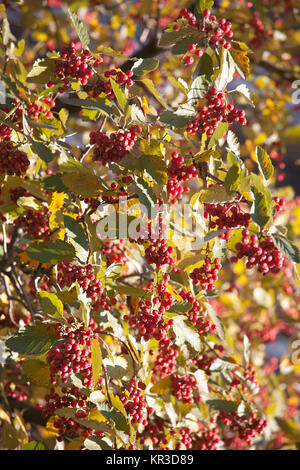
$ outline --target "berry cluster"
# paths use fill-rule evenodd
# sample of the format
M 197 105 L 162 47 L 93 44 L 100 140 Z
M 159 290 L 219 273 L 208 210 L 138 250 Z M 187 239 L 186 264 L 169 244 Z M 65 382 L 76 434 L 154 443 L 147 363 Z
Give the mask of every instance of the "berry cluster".
M 213 427 L 212 429 L 208 429 L 204 431 L 199 435 L 197 435 L 195 442 L 195 448 L 198 450 L 218 450 L 219 445 L 221 441 L 220 437 L 219 436 L 219 431 L 218 427 Z
M 110 307 L 104 294 L 101 282 L 95 275 L 93 271 L 93 267 L 91 265 L 87 265 L 83 266 L 73 265 L 70 262 L 66 261 L 65 262 L 59 263 L 57 267 L 58 273 L 57 280 L 60 287 L 62 288 L 66 286 L 69 287 L 76 281 L 86 294 L 88 298 L 92 300 L 92 307 L 96 310 L 100 308 L 101 306 L 105 309 L 109 309 Z
M 90 143 L 94 145 L 93 153 L 92 157 L 93 161 L 100 161 L 104 165 L 110 162 L 119 162 L 133 147 L 137 139 L 136 132 L 141 132 L 140 126 L 135 126 L 128 130 L 120 130 L 116 133 L 112 133 L 108 135 L 100 131 L 92 132 L 90 134 Z
M 49 219 L 50 213 L 47 208 L 44 208 L 39 211 L 35 211 L 31 209 L 27 210 L 27 211 L 24 215 L 20 216 L 15 220 L 15 224 L 19 225 L 23 230 L 26 234 L 35 239 L 37 239 L 43 236 L 43 239 L 46 240 L 48 239 L 47 234 L 49 227 Z
M 225 94 L 223 91 L 219 91 L 213 86 L 205 95 L 207 102 L 196 109 L 197 115 L 194 119 L 187 124 L 187 133 L 194 135 L 198 132 L 200 134 L 206 133 L 208 136 L 212 136 L 215 130 L 220 122 L 227 122 L 229 123 L 238 122 L 242 125 L 246 125 L 247 121 L 244 110 L 239 110 L 231 103 L 228 104 L 225 98 Z
M 56 105 L 55 100 L 49 96 L 44 98 L 44 103 L 42 102 L 36 101 L 28 106 L 26 110 L 27 113 L 32 119 L 37 120 L 41 117 L 41 114 L 44 114 L 47 119 L 53 118 L 53 114 L 51 110 Z
M 241 212 L 239 206 L 231 203 L 218 203 L 216 204 L 204 204 L 204 218 L 209 219 L 208 225 L 210 229 L 218 229 L 216 230 L 225 229 L 229 229 L 241 227 L 248 227 L 250 220 L 250 214 Z M 220 238 L 229 239 L 230 233 L 226 232 L 219 235 Z
M 233 33 L 231 29 L 232 24 L 224 18 L 217 20 L 216 16 L 206 9 L 203 12 L 203 21 L 199 22 L 190 10 L 183 9 L 180 14 L 181 17 L 188 22 L 189 26 L 197 29 L 199 33 L 203 33 L 203 37 L 201 40 L 205 45 L 205 47 L 210 45 L 221 46 L 227 49 L 231 49 L 231 44 L 229 40 L 233 38 Z M 192 43 L 187 46 L 187 51 L 190 53 L 194 53 L 196 57 L 201 57 L 203 54 L 203 50 L 197 47 L 197 43 Z M 188 55 L 182 61 L 187 65 L 191 65 L 194 61 L 193 55 Z M 180 26 L 177 22 L 173 27 L 174 31 L 180 31 Z
M 201 397 L 199 394 L 199 392 L 196 378 L 192 375 L 188 376 L 183 376 L 175 374 L 171 376 L 171 382 L 172 392 L 175 397 L 183 402 L 183 404 L 193 404 L 196 397 L 196 401 L 199 402 L 201 401 Z
M 169 309 L 173 302 L 172 296 L 167 290 L 170 277 L 168 274 L 165 274 L 162 282 L 157 285 L 157 295 L 153 296 L 152 300 L 141 300 L 139 303 L 138 311 L 136 315 L 131 316 L 125 315 L 124 320 L 128 322 L 132 328 L 138 327 L 141 336 L 148 340 L 152 337 L 159 341 L 167 339 L 167 332 L 172 325 L 172 320 L 169 320 L 167 324 L 163 319 L 163 315 L 167 309 Z M 151 290 L 151 287 L 147 290 Z
M 134 83 L 131 77 L 133 76 L 133 72 L 130 70 L 125 73 L 120 70 L 114 69 L 107 71 L 103 74 L 107 80 L 103 80 L 99 78 L 95 85 L 94 85 L 92 89 L 92 93 L 94 97 L 98 97 L 101 93 L 105 93 L 110 100 L 114 99 L 115 96 L 112 88 L 111 81 L 108 79 L 111 77 L 120 85 L 126 84 L 127 86 L 131 87 Z
M 266 28 L 261 18 L 261 17 L 260 13 L 256 11 L 250 21 L 249 24 L 253 27 L 254 31 L 254 37 L 250 40 L 249 44 L 251 48 L 256 49 L 262 46 L 263 44 L 268 38 L 273 36 L 273 32 L 270 28 Z
M 247 257 L 246 267 L 250 269 L 257 265 L 260 273 L 266 274 L 268 273 L 277 274 L 283 266 L 284 260 L 284 255 L 275 246 L 271 237 L 269 236 L 260 240 L 256 234 L 250 235 L 248 228 L 242 231 L 242 240 L 235 245 L 237 252 L 236 256 L 231 258 L 231 262 L 236 263 L 240 258 Z
M 125 247 L 126 241 L 125 239 L 122 239 L 113 241 L 112 240 L 106 241 L 102 244 L 101 249 L 101 253 L 106 256 L 106 261 L 108 266 L 116 262 L 124 264 L 126 264 L 127 260 L 127 257 L 125 253 Z
M 27 171 L 30 163 L 27 157 L 26 153 L 19 150 L 14 146 L 12 142 L 6 140 L 0 141 L 0 174 L 16 175 L 19 176 Z
M 171 374 L 176 368 L 176 361 L 179 354 L 179 351 L 173 347 L 171 338 L 167 337 L 159 341 L 159 347 L 158 354 L 156 357 L 155 362 L 153 368 L 154 373 L 157 377 L 161 379 Z
M 89 326 L 86 330 L 84 325 L 75 323 L 76 322 L 71 316 L 68 320 L 69 326 L 66 327 L 60 323 L 54 324 L 59 337 L 62 341 L 56 344 L 49 352 L 46 359 L 50 366 L 50 383 L 55 386 L 59 378 L 64 385 L 68 382 L 68 378 L 72 373 L 80 375 L 83 386 L 93 388 L 93 382 L 91 358 L 91 354 L 92 338 L 96 338 L 98 329 L 94 320 L 90 320 Z M 100 384 L 103 382 L 100 379 Z
M 60 54 L 61 59 L 57 60 L 54 69 L 54 73 L 57 78 L 65 84 L 59 88 L 59 92 L 62 93 L 68 90 L 70 81 L 72 79 L 79 81 L 82 85 L 86 85 L 90 77 L 94 75 L 93 67 L 95 67 L 102 63 L 103 59 L 101 57 L 97 58 L 92 56 L 89 50 L 85 49 L 79 53 L 76 50 L 74 43 L 70 42 L 68 46 L 65 46 L 61 49 Z M 52 88 L 55 84 L 52 80 L 47 84 L 49 88 Z
M 49 393 L 44 397 L 45 401 L 44 405 L 37 405 L 42 411 L 42 415 L 46 417 L 55 415 L 57 409 L 66 408 L 70 410 L 74 409 L 74 417 L 78 419 L 87 417 L 89 409 L 92 407 L 92 403 L 88 401 L 86 395 L 80 391 L 78 387 L 72 385 L 69 387 L 62 387 L 61 391 L 63 395 L 61 395 L 53 388 L 51 388 Z M 63 439 L 63 437 L 72 438 L 79 436 L 87 437 L 93 433 L 93 430 L 88 429 L 80 424 L 71 417 L 60 417 L 56 416 L 53 424 L 59 435 L 58 441 Z
M 133 423 L 142 423 L 145 427 L 148 423 L 147 418 L 147 405 L 144 399 L 144 396 L 141 391 L 145 388 L 144 384 L 141 382 L 136 383 L 135 379 L 131 379 L 128 386 L 124 392 L 120 395 L 120 399 L 123 404 L 128 415 L 130 416 Z
M 23 380 L 23 374 L 21 369 L 23 360 L 17 363 L 10 363 L 6 364 L 3 383 L 4 391 L 7 397 L 15 398 L 19 401 L 24 401 L 28 399 L 29 393 L 29 384 Z
M 190 191 L 187 186 L 181 186 L 181 182 L 185 182 L 192 178 L 198 177 L 198 173 L 196 168 L 192 165 L 185 165 L 183 156 L 179 156 L 177 152 L 172 152 L 172 158 L 167 168 L 168 176 L 167 191 L 168 197 L 172 204 L 175 204 L 178 200 L 182 198 L 182 193 Z
M 245 440 L 248 445 L 252 444 L 254 438 L 263 433 L 263 432 L 267 425 L 267 421 L 257 417 L 255 413 L 253 413 L 248 417 L 245 415 L 239 415 L 237 412 L 227 413 L 221 410 L 218 415 L 217 420 L 220 421 L 228 428 L 233 432 L 237 432 L 240 439 Z
M 207 256 L 205 259 L 204 264 L 199 268 L 195 268 L 190 274 L 190 278 L 192 279 L 195 286 L 201 286 L 202 290 L 207 290 L 212 291 L 215 287 L 214 282 L 218 280 L 218 273 L 222 266 L 221 262 L 219 258 L 212 259 Z
M 194 324 L 197 328 L 199 334 L 207 333 L 210 329 L 213 332 L 215 329 L 215 325 L 211 323 L 211 322 L 207 317 L 206 319 L 206 314 L 202 306 L 194 296 L 191 292 L 188 292 L 184 289 L 180 291 L 180 295 L 184 301 L 190 302 L 191 306 L 190 310 L 186 313 L 188 320 Z
M 30 194 L 30 192 L 21 186 L 15 188 L 11 188 L 9 191 L 11 200 L 14 202 L 17 202 L 18 198 L 23 197 L 29 196 Z

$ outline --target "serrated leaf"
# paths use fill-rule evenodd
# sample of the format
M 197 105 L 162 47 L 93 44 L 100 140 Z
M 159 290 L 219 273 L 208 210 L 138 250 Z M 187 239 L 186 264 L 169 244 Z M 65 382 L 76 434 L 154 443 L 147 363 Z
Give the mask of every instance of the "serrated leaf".
M 207 203 L 226 202 L 231 201 L 233 200 L 233 196 L 229 195 L 228 194 L 224 186 L 220 186 L 216 185 L 207 189 L 200 191 L 200 194 L 199 199 L 201 203 Z
M 108 444 L 105 440 L 98 436 L 94 436 L 92 435 L 84 440 L 84 447 L 88 449 L 89 450 L 94 450 L 92 451 L 99 450 L 112 450 L 112 446 Z
M 127 101 L 126 98 L 125 94 L 121 88 L 116 82 L 113 78 L 110 78 L 110 83 L 116 99 L 121 109 L 124 111 L 126 106 Z
M 230 92 L 233 93 L 237 93 L 241 95 L 246 99 L 247 103 L 251 105 L 252 107 L 256 107 L 255 106 L 252 100 L 250 91 L 246 85 L 244 84 L 239 84 L 235 89 Z
M 26 326 L 25 330 L 18 333 L 10 338 L 6 341 L 6 345 L 10 350 L 20 353 L 18 354 L 37 355 L 41 355 L 49 351 L 54 342 L 58 340 L 57 332 L 53 325 L 39 321 L 37 321 L 32 325 Z
M 259 168 L 265 179 L 267 181 L 272 177 L 274 170 L 273 163 L 272 165 L 271 159 L 267 152 L 261 147 L 257 145 L 256 152 L 257 159 L 259 167 Z
M 45 291 L 40 291 L 38 294 L 40 303 L 45 314 L 46 315 L 48 315 L 56 317 L 61 317 L 63 314 L 63 304 L 56 294 Z
M 157 201 L 157 198 L 154 193 L 152 187 L 150 187 L 148 183 L 142 177 L 134 175 L 134 178 L 135 190 L 140 202 L 146 209 L 148 217 L 151 217 L 151 212 L 155 206 Z
M 89 252 L 89 245 L 88 238 L 82 226 L 73 218 L 65 214 L 64 219 L 64 223 L 68 239 L 75 249 L 76 255 L 81 261 L 85 263 L 87 259 Z
M 108 116 L 112 114 L 113 114 L 113 109 L 104 103 L 100 101 L 89 100 L 73 98 L 67 98 L 61 97 L 60 100 L 64 103 L 72 106 L 77 107 L 88 109 L 101 111 L 101 113 Z
M 126 419 L 122 414 L 121 412 L 115 409 L 103 404 L 98 404 L 97 407 L 101 414 L 107 418 L 108 419 L 113 421 L 115 425 L 117 430 L 120 430 L 125 432 L 129 432 L 130 430 L 129 424 L 127 423 Z
M 205 302 L 205 307 L 207 311 L 208 315 L 213 323 L 215 324 L 217 329 L 217 333 L 220 339 L 223 341 L 225 340 L 225 332 L 224 327 L 221 320 L 218 315 L 214 308 L 207 302 L 206 304 Z
M 223 136 L 227 133 L 228 129 L 228 122 L 219 122 L 218 126 L 217 127 L 214 132 L 209 141 L 208 148 L 210 149 L 214 147 Z
M 204 13 L 202 12 L 206 9 L 211 10 L 214 4 L 214 0 L 197 0 L 196 6 L 196 10 L 200 13 Z
M 247 55 L 249 48 L 244 43 L 236 41 L 231 41 L 231 47 L 229 57 L 233 60 L 236 67 L 237 71 L 244 79 L 248 76 L 250 72 L 250 68 L 249 63 L 250 61 L 248 56 Z
M 102 186 L 97 176 L 91 173 L 82 173 L 77 171 L 75 172 L 69 172 L 63 175 L 61 179 L 63 183 L 68 189 L 68 190 L 73 192 L 78 195 L 82 196 L 86 198 L 91 197 L 97 197 L 102 190 Z
M 78 18 L 76 14 L 69 9 L 68 8 L 68 13 L 75 29 L 78 36 L 83 47 L 86 48 L 89 46 L 90 41 L 88 33 L 82 21 Z
M 54 242 L 35 242 L 30 245 L 25 251 L 29 258 L 33 260 L 39 261 L 42 263 L 48 263 L 54 265 L 62 261 L 67 260 L 72 260 L 75 256 L 75 250 L 72 245 L 61 240 L 57 240 Z
M 271 236 L 273 240 L 275 246 L 282 252 L 285 257 L 289 259 L 292 263 L 300 263 L 300 257 L 298 248 L 287 238 L 283 235 L 278 233 L 272 233 Z
M 171 313 L 176 313 L 180 314 L 188 312 L 192 307 L 192 305 L 190 302 L 184 301 L 174 301 L 172 305 L 168 310 L 169 311 L 173 312 Z
M 207 92 L 209 85 L 209 83 L 205 76 L 198 76 L 192 83 L 192 84 L 187 96 L 189 105 L 194 106 L 196 106 L 199 99 L 203 99 L 205 96 Z
M 195 116 L 195 111 L 193 108 L 189 108 L 185 107 L 182 106 L 173 111 L 167 110 L 166 110 L 161 114 L 159 118 L 159 122 L 168 127 L 179 128 L 181 128 L 187 125 L 187 123 L 191 121 Z
M 224 182 L 225 187 L 228 194 L 232 194 L 238 190 L 240 181 L 240 177 L 241 169 L 238 163 L 235 163 L 229 170 L 226 175 Z
M 135 62 L 131 70 L 136 76 L 141 76 L 146 74 L 157 69 L 159 62 L 157 59 L 153 58 L 141 58 Z
M 188 321 L 181 316 L 177 317 L 173 318 L 173 330 L 176 337 L 175 342 L 178 346 L 183 346 L 181 345 L 188 343 L 196 351 L 200 351 L 201 347 L 200 338 L 198 333 L 193 327 L 189 325 Z
M 236 156 L 240 156 L 240 144 L 236 135 L 230 130 L 229 130 L 227 134 L 227 143 L 230 151 L 236 155 Z
M 36 141 L 32 141 L 32 147 L 34 151 L 38 156 L 40 158 L 45 162 L 48 163 L 52 160 L 54 156 L 53 155 L 51 150 L 45 145 L 41 143 Z

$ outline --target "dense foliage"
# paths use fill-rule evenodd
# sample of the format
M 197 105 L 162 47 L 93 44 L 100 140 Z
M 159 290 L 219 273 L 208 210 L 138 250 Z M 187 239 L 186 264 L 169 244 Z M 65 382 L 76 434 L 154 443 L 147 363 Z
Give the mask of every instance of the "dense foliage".
M 1 259 L 0 264 L 0 442 L 3 449 L 128 449 L 200 450 L 235 449 L 296 449 L 300 447 L 299 378 L 300 374 L 299 247 L 300 208 L 296 189 L 284 183 L 288 146 L 300 137 L 294 117 L 298 109 L 291 99 L 299 75 L 300 10 L 298 0 L 180 1 L 176 0 L 136 1 L 51 0 L 7 1 L 1 3 L 0 74 L 1 83 L 0 140 Z M 110 213 L 117 213 L 116 225 L 107 239 L 103 229 Z

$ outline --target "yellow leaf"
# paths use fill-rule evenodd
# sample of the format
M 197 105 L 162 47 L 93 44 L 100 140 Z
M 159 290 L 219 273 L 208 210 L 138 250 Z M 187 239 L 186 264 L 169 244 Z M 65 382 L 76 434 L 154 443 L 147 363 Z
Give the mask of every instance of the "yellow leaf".
M 150 390 L 151 393 L 158 394 L 164 394 L 168 393 L 171 389 L 171 378 L 172 377 L 168 376 L 166 377 L 155 384 L 154 384 Z
M 63 207 L 64 201 L 66 194 L 62 192 L 61 193 L 55 192 L 52 195 L 49 207 L 50 212 L 55 214 L 57 211 Z

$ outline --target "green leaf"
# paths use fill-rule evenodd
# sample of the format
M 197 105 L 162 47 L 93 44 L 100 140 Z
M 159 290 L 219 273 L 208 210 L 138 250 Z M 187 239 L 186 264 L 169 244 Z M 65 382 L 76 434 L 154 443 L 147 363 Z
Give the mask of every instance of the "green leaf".
M 214 0 L 197 0 L 196 9 L 199 13 L 204 13 L 202 12 L 206 9 L 211 10 L 213 6 L 214 2 Z
M 22 445 L 22 450 L 35 450 L 37 451 L 48 450 L 48 447 L 43 442 L 37 441 L 31 441 Z
M 93 435 L 85 439 L 84 443 L 84 447 L 88 449 L 89 450 L 112 450 L 112 446 L 109 445 L 105 440 L 98 436 L 93 436 Z
M 111 86 L 117 101 L 121 109 L 124 111 L 126 106 L 127 101 L 126 98 L 125 94 L 121 88 L 112 77 L 110 80 Z
M 76 255 L 81 261 L 85 263 L 87 259 L 89 252 L 89 244 L 87 236 L 82 226 L 73 218 L 65 214 L 64 219 L 64 223 L 66 230 L 66 232 L 68 239 L 75 249 Z
M 136 76 L 141 76 L 146 74 L 157 69 L 159 62 L 157 59 L 151 58 L 146 58 L 142 59 L 142 58 L 135 62 L 131 70 Z
M 178 346 L 182 346 L 183 344 L 188 343 L 196 351 L 200 351 L 201 348 L 200 337 L 198 333 L 188 321 L 179 315 L 173 319 L 173 330 L 176 337 L 175 342 Z
M 60 100 L 64 103 L 72 106 L 77 107 L 88 109 L 101 111 L 101 113 L 108 116 L 112 114 L 113 114 L 113 110 L 108 106 L 104 103 L 100 101 L 89 100 L 73 98 L 67 98 L 61 97 Z
M 51 150 L 45 145 L 41 143 L 36 141 L 32 141 L 32 146 L 34 151 L 44 162 L 48 163 L 53 159 L 53 155 Z
M 231 413 L 236 411 L 238 406 L 238 403 L 230 400 L 221 400 L 214 399 L 210 400 L 207 400 L 206 403 L 214 409 L 226 412 L 227 413 Z
M 220 186 L 216 185 L 204 190 L 200 190 L 200 195 L 199 199 L 201 203 L 206 203 L 227 202 L 233 200 L 233 196 L 229 195 L 226 190 L 224 186 Z
M 56 174 L 54 175 L 50 175 L 49 177 L 45 178 L 43 182 L 41 183 L 44 188 L 49 191 L 54 192 L 66 192 L 69 190 L 68 189 L 65 185 L 62 180 L 62 175 Z
M 72 260 L 75 256 L 75 250 L 72 245 L 61 240 L 57 240 L 54 242 L 35 242 L 30 245 L 26 250 L 27 255 L 33 260 L 39 261 L 42 263 L 48 263 L 54 265 L 65 260 Z
M 128 432 L 129 432 L 130 428 L 125 418 L 120 411 L 103 404 L 98 404 L 97 407 L 101 414 L 108 419 L 113 421 L 115 423 L 116 429 L 121 431 Z
M 187 312 L 192 308 L 192 304 L 190 302 L 186 301 L 175 301 L 172 305 L 168 310 L 169 311 L 173 313 L 175 313 L 182 314 Z
M 210 149 L 216 145 L 219 140 L 225 135 L 228 130 L 228 122 L 219 122 L 219 123 L 213 134 L 210 139 L 208 146 L 209 150 Z
M 226 175 L 224 183 L 226 190 L 228 194 L 232 194 L 238 190 L 240 181 L 240 175 L 241 171 L 240 167 L 238 163 L 235 163 L 229 170 Z
M 70 17 L 77 34 L 83 47 L 86 48 L 89 46 L 90 41 L 88 33 L 83 23 L 79 19 L 76 14 L 69 9 L 68 8 L 68 13 Z
M 37 321 L 32 325 L 26 326 L 25 330 L 18 333 L 10 338 L 6 341 L 6 345 L 10 350 L 20 353 L 18 354 L 36 355 L 40 355 L 44 354 L 49 351 L 51 347 L 59 338 L 56 330 L 53 325 L 39 321 Z
M 272 233 L 271 236 L 273 240 L 274 244 L 284 255 L 287 258 L 293 263 L 300 263 L 300 256 L 298 248 L 287 238 L 283 235 L 278 233 Z
M 189 105 L 193 106 L 197 106 L 196 105 L 199 99 L 203 99 L 205 96 L 207 92 L 209 85 L 209 83 L 205 76 L 198 76 L 192 83 L 192 84 L 187 96 Z
M 200 60 L 199 61 L 193 74 L 193 78 L 195 78 L 199 76 L 204 76 L 209 81 L 211 77 L 214 69 L 213 68 L 213 61 L 211 57 L 208 53 L 204 53 Z
M 173 111 L 166 110 L 160 115 L 159 119 L 159 123 L 161 123 L 168 127 L 181 128 L 183 127 L 195 117 L 195 112 L 194 108 L 182 106 Z
M 260 170 L 264 177 L 267 181 L 272 177 L 274 170 L 274 168 L 272 164 L 271 159 L 267 152 L 261 147 L 257 146 L 256 150 L 256 154 L 259 167 Z
M 153 191 L 152 187 L 150 187 L 148 183 L 142 177 L 134 175 L 134 178 L 135 190 L 141 204 L 144 205 L 147 210 L 147 213 L 148 217 L 151 217 L 151 212 L 154 207 L 155 207 L 157 200 L 157 198 Z
M 45 314 L 46 315 L 48 315 L 56 317 L 61 317 L 63 314 L 63 304 L 56 294 L 45 291 L 40 291 L 38 294 L 40 303 Z
M 272 197 L 269 189 L 265 188 L 261 177 L 257 175 L 253 174 L 251 176 L 254 184 L 253 188 L 254 198 L 254 203 L 251 214 L 252 220 L 261 227 L 264 227 L 270 219 L 272 211 Z
M 190 38 L 184 38 L 176 43 L 172 48 L 172 53 L 176 55 L 183 54 L 185 54 L 188 48 L 189 44 L 191 44 L 191 42 Z
M 168 180 L 167 169 L 166 164 L 162 157 L 158 155 L 151 155 L 145 154 L 136 160 L 142 164 L 140 168 L 145 170 L 150 176 L 153 180 L 155 182 L 162 186 L 166 184 Z
M 118 286 L 114 286 L 114 291 L 115 291 L 121 294 L 125 294 L 126 296 L 130 296 L 140 298 L 142 297 L 146 299 L 148 299 L 152 296 L 143 289 L 135 287 L 130 286 L 116 285 Z

